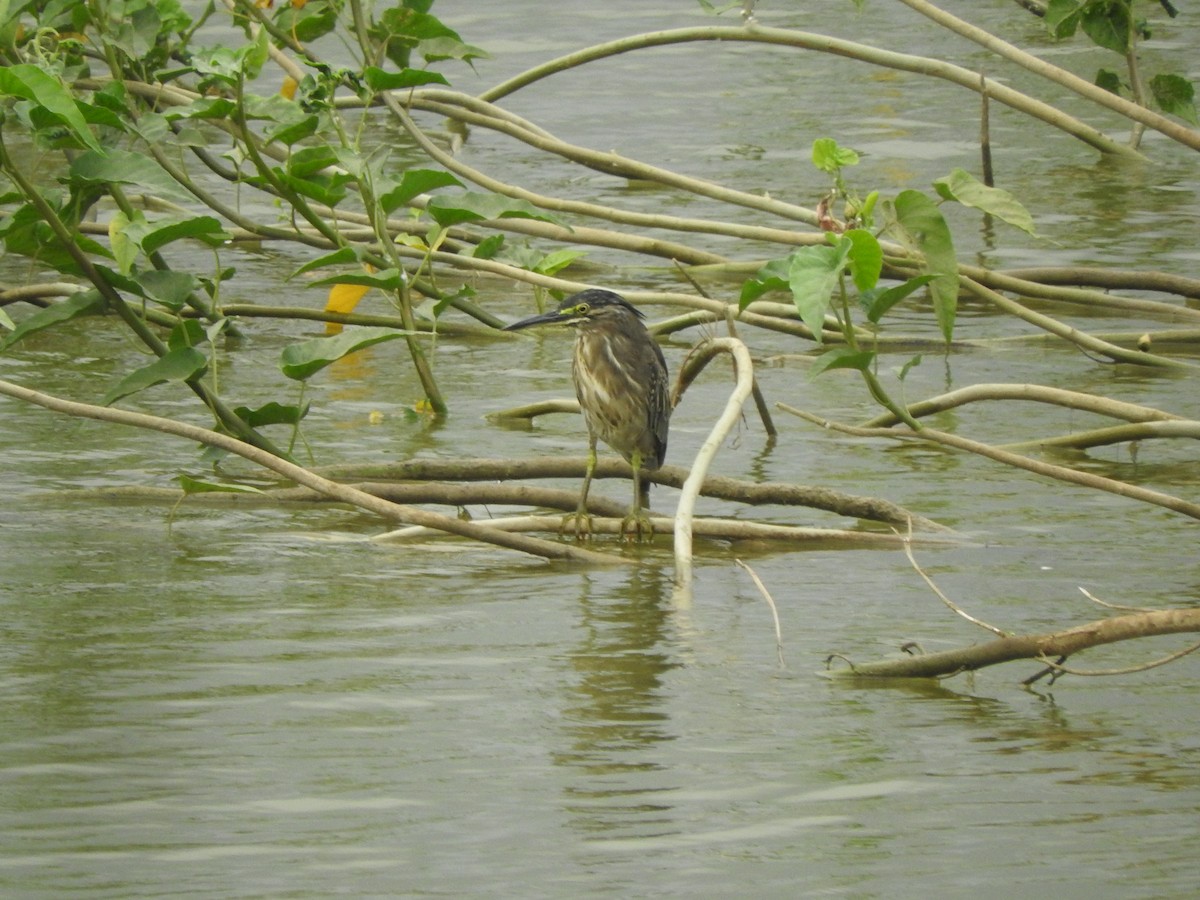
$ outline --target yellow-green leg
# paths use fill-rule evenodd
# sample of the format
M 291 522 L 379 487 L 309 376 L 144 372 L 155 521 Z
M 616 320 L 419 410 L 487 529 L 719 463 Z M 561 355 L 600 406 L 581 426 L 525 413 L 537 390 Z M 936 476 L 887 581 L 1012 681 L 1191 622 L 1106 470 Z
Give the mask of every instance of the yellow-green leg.
M 652 538 L 654 532 L 653 525 L 648 514 L 642 510 L 642 499 L 641 468 L 642 458 L 640 453 L 635 452 L 630 460 L 633 471 L 633 504 L 629 514 L 622 520 L 621 529 L 622 536 L 632 533 L 636 540 L 640 541 Z
M 587 498 L 597 462 L 596 439 L 592 438 L 590 442 L 584 481 L 576 511 L 564 517 L 559 533 L 564 533 L 568 527 L 573 527 L 576 539 L 581 540 L 589 538 L 592 532 L 592 517 L 587 511 Z

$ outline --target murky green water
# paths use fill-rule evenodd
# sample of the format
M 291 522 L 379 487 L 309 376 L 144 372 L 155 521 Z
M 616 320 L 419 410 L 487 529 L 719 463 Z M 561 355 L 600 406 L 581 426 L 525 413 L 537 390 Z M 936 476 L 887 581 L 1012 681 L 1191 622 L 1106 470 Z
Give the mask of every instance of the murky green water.
M 755 547 L 704 547 L 691 608 L 672 605 L 670 552 L 655 547 L 626 571 L 571 571 L 463 543 L 374 544 L 379 523 L 346 509 L 183 504 L 180 509 L 64 493 L 82 487 L 170 486 L 178 472 L 205 473 L 191 445 L 67 418 L 0 399 L 0 457 L 6 462 L 0 537 L 0 894 L 7 896 L 507 896 L 1184 897 L 1193 895 L 1200 782 L 1194 659 L 1122 679 L 1070 679 L 1032 693 L 1015 684 L 1035 667 L 1010 665 L 940 685 L 906 684 L 865 691 L 816 677 L 829 653 L 873 660 L 911 639 L 934 651 L 986 637 L 944 610 L 897 551 L 767 552 Z M 821 184 L 805 162 L 812 138 L 825 134 L 868 151 L 861 177 L 886 189 L 925 184 L 955 165 L 974 168 L 973 107 L 946 124 L 957 97 L 814 56 L 709 46 L 633 56 L 545 83 L 508 104 L 563 137 L 811 203 Z M 1099 616 L 1078 585 L 1112 602 L 1159 606 L 1200 601 L 1195 524 L 1167 512 L 1004 470 L 981 459 L 837 438 L 783 417 L 781 441 L 768 451 L 755 421 L 717 459 L 721 474 L 811 483 L 889 498 L 956 527 L 970 540 L 918 555 L 943 590 L 981 618 L 1015 631 L 1054 629 Z M 436 362 L 454 413 L 439 426 L 402 414 L 418 391 L 397 344 L 382 345 L 314 379 L 308 435 L 318 464 L 428 456 L 580 454 L 580 424 L 558 416 L 527 432 L 498 429 L 482 417 L 517 400 L 568 395 L 568 339 L 550 334 L 525 343 L 442 340 Z M 995 121 L 1000 181 L 1028 202 L 1051 243 L 1005 235 L 995 246 L 965 218 L 960 249 L 1004 265 L 1098 261 L 1195 275 L 1200 217 L 1195 155 L 1156 145 L 1162 163 L 1144 171 L 1099 169 L 1088 150 L 1002 114 Z M 498 59 L 480 63 L 479 90 L 528 64 L 605 37 L 698 21 L 690 4 L 648 12 L 641 3 L 556 4 L 495 19 L 472 3 L 438 0 L 439 14 Z M 928 359 L 908 377 L 909 399 L 976 382 L 1027 380 L 1099 392 L 1184 413 L 1195 411 L 1195 380 L 1103 365 L 1061 348 L 1013 347 Z M 73 344 L 34 338 L 0 361 L 3 377 L 67 396 L 93 399 L 136 355 L 129 342 L 92 322 Z M 853 421 L 868 411 L 860 384 L 835 372 L 810 382 L 786 339 L 753 336 L 766 396 Z M 861 20 L 835 2 L 760 11 L 763 22 L 857 35 L 902 28 L 913 53 L 945 44 L 910 15 L 875 1 Z M 1200 480 L 1190 445 L 1143 445 L 1135 467 L 1122 447 L 1091 452 L 1088 467 L 1193 498 Z M 485 134 L 467 152 L 543 189 L 655 206 L 667 196 L 632 192 L 598 175 L 577 182 Z M 231 396 L 288 400 L 282 375 L 258 368 L 264 340 L 284 345 L 310 328 L 254 321 L 254 352 L 229 348 L 221 374 Z M 728 389 L 715 366 L 679 408 L 671 430 L 671 462 L 690 459 Z M 1009 423 L 966 409 L 937 423 L 987 441 L 1063 429 L 1061 415 L 1013 404 Z M 1073 662 L 1087 668 L 1123 667 L 1184 645 L 1183 638 L 1109 648 Z M 780 607 L 785 667 L 779 666 L 770 611 L 733 557 L 750 560 Z M 138 398 L 146 410 L 203 421 L 190 398 L 165 388 Z M 293 263 L 267 254 L 239 262 L 272 295 Z M 964 338 L 1022 331 L 968 304 L 959 325 Z M 770 521 L 846 525 L 816 511 L 752 510 Z M 491 291 L 484 302 L 507 315 L 529 311 L 526 294 Z M 906 332 L 929 328 L 922 310 L 898 318 Z M 642 284 L 674 284 L 669 273 L 646 272 Z M 995 3 L 986 15 L 1009 20 L 1016 7 Z M 654 504 L 669 512 L 676 496 L 660 488 Z M 672 368 L 686 350 L 682 341 L 667 349 Z M 704 500 L 703 514 L 738 512 Z M 1096 316 L 1095 329 L 1125 327 Z

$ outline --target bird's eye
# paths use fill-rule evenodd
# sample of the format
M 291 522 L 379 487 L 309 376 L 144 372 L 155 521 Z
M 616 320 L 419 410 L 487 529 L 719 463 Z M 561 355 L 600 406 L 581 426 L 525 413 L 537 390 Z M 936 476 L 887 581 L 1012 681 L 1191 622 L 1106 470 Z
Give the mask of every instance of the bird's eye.
M 587 303 L 579 303 L 575 308 L 575 313 L 582 316 L 587 314 L 590 308 Z

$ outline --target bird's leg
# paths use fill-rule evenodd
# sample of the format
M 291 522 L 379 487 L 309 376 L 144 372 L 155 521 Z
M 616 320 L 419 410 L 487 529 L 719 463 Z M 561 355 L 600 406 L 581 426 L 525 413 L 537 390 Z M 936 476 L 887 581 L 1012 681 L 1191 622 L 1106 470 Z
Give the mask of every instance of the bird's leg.
M 575 513 L 564 516 L 560 530 L 560 534 L 565 532 L 569 525 L 573 527 L 576 539 L 583 540 L 591 537 L 592 527 L 592 518 L 587 511 L 587 498 L 597 462 L 597 440 L 593 435 L 590 439 L 585 476 L 578 505 Z
M 643 498 L 641 476 L 641 453 L 634 452 L 631 461 L 633 472 L 633 504 L 629 514 L 621 521 L 621 536 L 632 534 L 637 541 L 647 540 L 653 537 L 654 531 L 653 525 L 648 514 L 642 508 Z

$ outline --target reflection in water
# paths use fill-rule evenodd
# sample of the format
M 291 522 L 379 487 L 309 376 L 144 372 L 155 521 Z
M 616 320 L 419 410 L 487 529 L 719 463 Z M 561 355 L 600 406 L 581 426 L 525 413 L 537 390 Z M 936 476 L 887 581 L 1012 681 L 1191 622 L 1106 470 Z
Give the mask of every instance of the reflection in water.
M 640 567 L 628 576 L 628 588 L 614 591 L 611 586 L 596 583 L 607 575 L 586 579 L 581 600 L 581 645 L 568 657 L 579 678 L 569 689 L 564 717 L 568 749 L 553 754 L 554 765 L 575 769 L 578 776 L 567 781 L 565 806 L 575 826 L 584 833 L 626 837 L 632 828 L 641 834 L 671 830 L 669 792 L 675 789 L 658 781 L 656 775 L 664 766 L 654 753 L 656 746 L 674 738 L 667 726 L 668 714 L 661 709 L 663 675 L 676 666 L 666 648 L 672 582 L 658 567 Z

